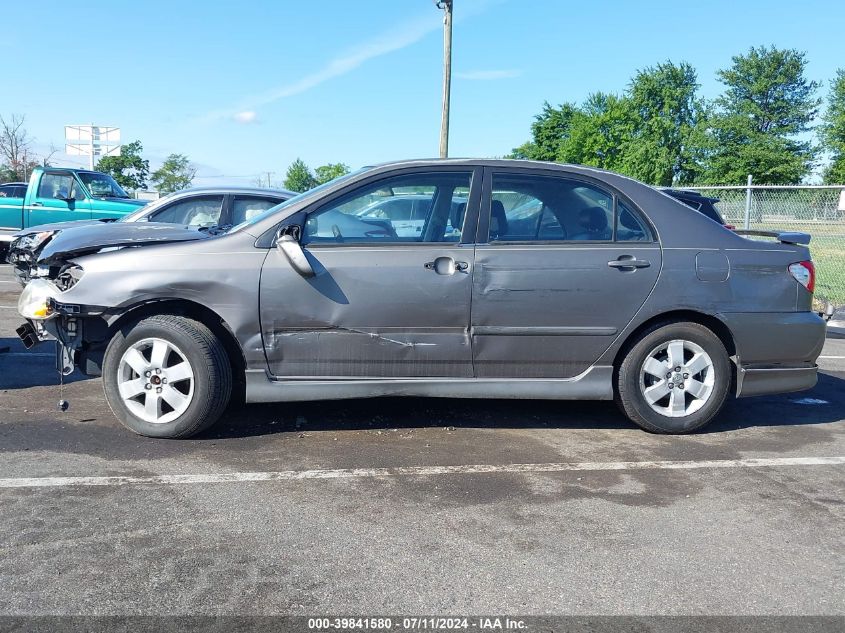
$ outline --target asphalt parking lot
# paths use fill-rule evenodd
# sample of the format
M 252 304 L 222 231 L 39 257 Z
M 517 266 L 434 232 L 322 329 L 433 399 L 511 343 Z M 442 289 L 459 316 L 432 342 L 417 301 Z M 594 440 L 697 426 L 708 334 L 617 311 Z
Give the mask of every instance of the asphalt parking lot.
M 682 437 L 653 436 L 631 426 L 610 403 L 393 399 L 233 408 L 211 432 L 191 440 L 173 441 L 138 438 L 119 425 L 107 408 L 99 380 L 73 376 L 63 388 L 71 409 L 58 412 L 59 390 L 50 347 L 25 352 L 15 338 L 17 288 L 6 265 L 0 267 L 0 349 L 0 414 L 0 614 L 480 614 L 845 615 L 845 334 L 831 333 L 824 349 L 818 386 L 810 392 L 736 401 L 703 433 Z

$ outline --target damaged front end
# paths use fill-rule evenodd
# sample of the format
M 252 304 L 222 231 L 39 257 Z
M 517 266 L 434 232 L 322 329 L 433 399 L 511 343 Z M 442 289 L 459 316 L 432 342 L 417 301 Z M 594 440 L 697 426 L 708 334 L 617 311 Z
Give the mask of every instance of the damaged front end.
M 26 253 L 26 259 L 20 263 L 22 268 L 29 266 L 25 281 L 21 279 L 24 288 L 18 303 L 18 311 L 28 321 L 18 329 L 18 335 L 25 347 L 30 348 L 43 341 L 54 340 L 58 342 L 59 370 L 66 376 L 77 366 L 85 375 L 100 376 L 103 355 L 108 339 L 107 307 L 70 301 L 66 298 L 85 275 L 83 265 L 86 257 L 104 255 L 123 250 L 200 240 L 210 238 L 208 234 L 189 227 L 152 223 L 122 223 L 116 222 L 61 230 L 44 237 L 37 245 L 29 241 L 21 251 Z
M 52 230 L 31 233 L 17 237 L 11 241 L 6 259 L 11 266 L 17 280 L 22 286 L 26 286 L 32 279 L 42 277 L 49 277 L 52 271 L 54 277 L 58 273 L 58 269 L 51 270 L 50 266 L 39 265 L 38 260 L 43 249 L 53 238 L 57 232 Z
M 92 348 L 86 341 L 97 340 L 98 330 L 105 329 L 105 322 L 97 317 L 103 313 L 103 308 L 95 306 L 85 306 L 61 301 L 61 294 L 75 285 L 83 277 L 84 271 L 79 265 L 67 264 L 54 279 L 33 279 L 26 285 L 18 300 L 18 311 L 27 321 L 15 330 L 25 348 L 30 349 L 43 341 L 57 341 L 57 369 L 64 375 L 69 375 L 77 365 L 88 375 L 98 375 L 102 353 Z

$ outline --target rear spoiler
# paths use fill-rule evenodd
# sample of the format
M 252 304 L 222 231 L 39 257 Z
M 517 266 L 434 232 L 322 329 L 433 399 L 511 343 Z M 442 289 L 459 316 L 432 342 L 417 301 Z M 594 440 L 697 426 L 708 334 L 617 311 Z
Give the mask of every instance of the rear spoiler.
M 756 230 L 734 230 L 735 234 L 744 235 L 774 238 L 783 243 L 789 244 L 808 245 L 812 239 L 809 234 L 801 232 L 787 232 Z

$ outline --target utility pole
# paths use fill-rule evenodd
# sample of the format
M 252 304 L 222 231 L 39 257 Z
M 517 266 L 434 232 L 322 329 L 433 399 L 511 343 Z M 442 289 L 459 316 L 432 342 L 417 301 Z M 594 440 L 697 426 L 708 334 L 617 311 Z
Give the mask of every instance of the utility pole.
M 271 174 L 273 174 L 276 172 L 267 171 L 269 172 L 266 172 L 268 177 L 267 182 L 267 187 L 268 189 L 271 188 Z
M 440 157 L 445 159 L 448 155 L 450 104 L 451 74 L 452 40 L 453 0 L 434 0 L 438 9 L 444 10 L 444 38 L 443 83 L 442 110 L 440 137 Z

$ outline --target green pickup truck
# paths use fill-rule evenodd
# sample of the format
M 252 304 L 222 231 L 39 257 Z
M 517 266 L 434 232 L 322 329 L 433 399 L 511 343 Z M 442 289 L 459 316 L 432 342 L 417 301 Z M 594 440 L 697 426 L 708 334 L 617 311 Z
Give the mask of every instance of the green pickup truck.
M 78 220 L 96 220 L 106 218 L 117 219 L 136 210 L 148 201 L 132 199 L 110 175 L 99 172 L 65 168 L 43 167 L 34 169 L 28 184 L 10 183 L 0 186 L 0 253 L 7 248 L 14 232 L 33 226 L 50 223 Z

